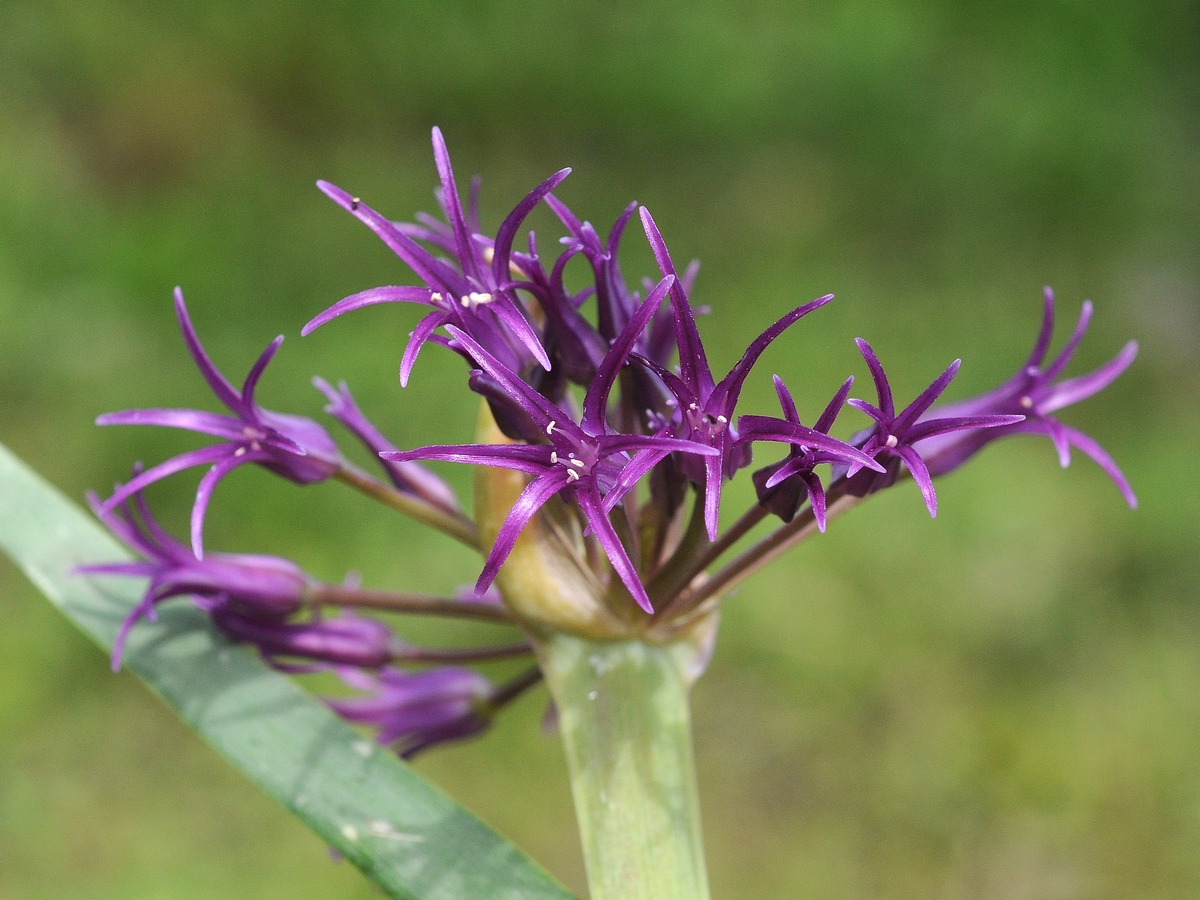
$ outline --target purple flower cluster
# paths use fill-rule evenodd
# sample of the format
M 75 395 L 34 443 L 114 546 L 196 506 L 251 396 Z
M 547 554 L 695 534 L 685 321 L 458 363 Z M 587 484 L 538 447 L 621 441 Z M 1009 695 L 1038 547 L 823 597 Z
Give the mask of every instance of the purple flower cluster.
M 255 387 L 283 338 L 271 342 L 237 392 L 214 367 L 196 336 L 179 293 L 175 305 L 187 345 L 208 384 L 233 415 L 174 409 L 137 410 L 101 416 L 99 424 L 153 424 L 190 429 L 222 439 L 222 443 L 181 455 L 136 475 L 94 510 L 144 561 L 88 567 L 90 573 L 149 577 L 149 590 L 121 629 L 114 665 L 132 624 L 171 596 L 190 596 L 230 637 L 252 644 L 281 668 L 329 668 L 364 696 L 330 702 L 349 721 L 372 725 L 404 755 L 484 730 L 497 710 L 536 681 L 536 668 L 499 687 L 463 665 L 409 672 L 413 662 L 493 660 L 529 649 L 526 644 L 474 651 L 412 651 L 378 620 L 350 615 L 322 617 L 321 604 L 505 617 L 499 606 L 322 586 L 285 559 L 202 553 L 202 521 L 214 487 L 233 468 L 252 461 L 300 485 L 335 477 L 474 546 L 481 529 L 467 519 L 453 491 L 422 462 L 454 462 L 519 472 L 524 484 L 496 530 L 473 589 L 486 597 L 527 527 L 540 516 L 557 536 L 557 547 L 596 586 L 597 602 L 619 609 L 620 638 L 667 628 L 803 535 L 809 521 L 823 532 L 839 498 L 862 498 L 912 476 L 931 516 L 938 511 L 933 479 L 958 467 L 994 439 L 1033 432 L 1050 436 L 1065 466 L 1072 446 L 1095 458 L 1134 506 L 1130 486 L 1112 460 L 1091 438 L 1057 421 L 1051 414 L 1104 388 L 1133 362 L 1135 343 L 1091 375 L 1058 381 L 1082 337 L 1092 310 L 1086 303 L 1078 327 L 1059 355 L 1046 365 L 1053 324 L 1053 296 L 1047 291 L 1042 329 L 1031 357 L 1013 379 L 977 399 L 936 406 L 961 365 L 958 359 L 902 409 L 879 359 L 866 340 L 857 340 L 875 389 L 874 402 L 849 397 L 854 379 L 846 379 L 811 427 L 803 425 L 789 387 L 774 377 L 782 415 L 739 414 L 738 401 L 755 362 L 790 326 L 832 301 L 828 295 L 797 306 L 761 333 L 722 379 L 714 377 L 689 298 L 697 270 L 694 262 L 681 276 L 649 211 L 630 204 L 604 239 L 552 193 L 570 173 L 561 169 L 525 196 L 491 237 L 480 225 L 477 181 L 464 208 L 442 135 L 432 133 L 443 219 L 421 214 L 414 223 L 393 222 L 347 192 L 321 181 L 320 190 L 370 228 L 423 282 L 371 288 L 335 303 L 304 326 L 304 335 L 351 309 L 399 301 L 426 307 L 401 355 L 400 381 L 406 385 L 421 348 L 430 341 L 458 354 L 469 364 L 468 387 L 482 397 L 505 440 L 398 449 L 366 419 L 345 385 L 313 381 L 329 400 L 326 410 L 379 459 L 387 482 L 376 481 L 347 463 L 324 428 L 309 419 L 265 411 L 255 402 Z M 194 465 L 210 465 L 196 494 L 189 549 L 171 538 L 150 516 L 141 492 L 151 482 Z M 754 443 L 785 444 L 786 456 L 752 473 L 758 502 L 721 532 L 723 485 L 751 463 Z M 636 210 L 661 276 L 631 291 L 619 265 L 620 243 Z M 541 258 L 535 234 L 515 245 L 524 220 L 543 201 L 567 229 L 554 260 Z M 769 514 L 785 523 L 717 572 L 708 569 Z M 867 416 L 866 428 L 842 440 L 831 433 L 846 405 Z M 591 270 L 590 285 L 576 293 L 566 287 L 566 268 L 577 257 Z M 514 619 L 536 640 L 554 617 L 527 620 L 528 608 L 513 602 Z

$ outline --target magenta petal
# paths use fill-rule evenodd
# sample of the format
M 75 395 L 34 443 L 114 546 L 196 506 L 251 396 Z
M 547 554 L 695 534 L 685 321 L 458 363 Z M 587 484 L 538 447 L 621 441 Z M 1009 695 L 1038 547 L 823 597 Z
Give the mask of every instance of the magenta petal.
M 434 445 L 409 451 L 383 452 L 378 455 L 385 460 L 400 462 L 416 460 L 432 460 L 506 468 L 539 475 L 549 466 L 552 449 L 544 445 L 500 444 L 494 445 L 478 444 L 459 445 Z
M 475 586 L 476 593 L 483 593 L 491 585 L 503 563 L 511 551 L 523 529 L 542 506 L 565 486 L 568 480 L 566 469 L 562 467 L 554 467 L 530 482 L 519 496 L 502 525 Z
M 188 409 L 137 409 L 99 415 L 96 420 L 96 425 L 148 425 L 180 428 L 227 439 L 241 439 L 244 425 L 241 420 L 223 415 Z
M 570 174 L 570 168 L 564 168 L 548 178 L 526 196 L 506 217 L 496 234 L 492 266 L 494 279 L 497 284 L 502 284 L 507 280 L 513 239 L 522 222 L 537 205 L 544 198 Z
M 423 317 L 412 333 L 403 353 L 399 373 L 399 380 L 402 387 L 406 387 L 413 367 L 420 351 L 424 344 L 438 327 L 449 321 L 449 316 L 441 312 L 435 312 Z
M 1080 316 L 1074 331 L 1053 362 L 1043 372 L 1043 380 L 1047 382 L 1051 381 L 1059 375 L 1066 367 L 1087 330 L 1093 311 L 1093 304 L 1089 301 L 1084 301 L 1081 307 Z
M 1044 290 L 1044 305 L 1042 322 L 1035 345 L 1023 368 L 1040 367 L 1048 350 L 1053 333 L 1055 317 L 1054 295 L 1052 289 L 1047 286 Z
M 384 286 L 363 291 L 346 297 L 331 306 L 309 321 L 301 330 L 301 335 L 306 336 L 333 319 L 353 310 L 376 304 L 395 302 L 410 302 L 433 306 L 432 296 L 434 292 L 428 288 L 412 286 Z
M 150 469 L 140 473 L 127 483 L 118 487 L 114 494 L 104 502 L 102 509 L 106 512 L 110 511 L 120 503 L 149 484 L 173 474 L 198 465 L 209 464 L 232 454 L 233 448 L 226 443 L 187 452 L 169 459 Z
M 443 205 L 453 230 L 458 250 L 457 255 L 465 275 L 478 283 L 480 279 L 474 252 L 462 209 L 447 148 L 441 130 L 435 126 L 432 130 L 432 139 L 435 161 L 443 191 Z
M 912 447 L 902 446 L 895 451 L 902 458 L 919 487 L 930 515 L 935 518 L 937 514 L 937 499 L 929 470 L 919 454 Z
M 1100 466 L 1113 482 L 1117 485 L 1130 508 L 1136 509 L 1138 505 L 1138 500 L 1125 476 L 1112 458 L 1100 445 L 1087 435 L 1074 429 L 1063 426 L 1068 441 L 1081 450 Z
M 241 397 L 232 386 L 216 368 L 203 348 L 193 327 L 185 305 L 181 289 L 176 286 L 174 296 L 177 316 L 185 342 L 202 375 L 220 401 L 234 412 L 240 411 Z
M 202 478 L 198 487 L 191 517 L 190 531 L 193 551 L 197 559 L 203 559 L 203 526 L 206 510 L 216 485 L 231 471 L 246 462 L 258 461 L 267 457 L 265 454 L 249 452 L 240 455 L 230 454 L 216 462 Z
M 640 607 L 649 614 L 653 614 L 654 610 L 649 598 L 634 566 L 602 507 L 597 497 L 591 491 L 583 490 L 576 493 L 576 499 L 593 531 L 615 571 Z
M 241 413 L 244 418 L 251 420 L 255 417 L 256 408 L 254 396 L 257 385 L 266 367 L 273 358 L 284 340 L 284 336 L 280 335 L 272 341 L 256 361 L 247 375 L 241 392 Z
M 879 401 L 879 407 L 889 418 L 894 417 L 895 412 L 892 394 L 886 374 L 877 356 L 867 341 L 861 338 L 856 338 L 855 342 L 867 365 L 875 385 Z
M 1047 399 L 1037 404 L 1037 412 L 1044 415 L 1073 404 L 1093 395 L 1106 387 L 1128 368 L 1136 357 L 1138 350 L 1138 342 L 1130 341 L 1114 359 L 1091 373 L 1061 382 L 1052 388 Z

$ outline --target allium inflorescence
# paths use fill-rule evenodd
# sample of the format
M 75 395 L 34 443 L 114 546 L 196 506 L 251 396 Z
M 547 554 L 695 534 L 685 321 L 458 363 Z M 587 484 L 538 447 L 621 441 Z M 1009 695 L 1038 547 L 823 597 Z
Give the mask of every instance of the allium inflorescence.
M 791 390 L 775 376 L 781 416 L 739 413 L 742 388 L 764 350 L 800 319 L 830 304 L 830 295 L 799 305 L 758 336 L 723 379 L 713 377 L 690 300 L 697 266 L 680 274 L 650 213 L 641 207 L 640 219 L 662 279 L 630 291 L 617 256 L 637 204 L 627 207 L 604 240 L 552 193 L 570 172 L 562 169 L 525 196 L 492 237 L 479 225 L 477 181 L 464 211 L 442 134 L 433 131 L 443 221 L 422 213 L 415 223 L 395 223 L 340 188 L 320 181 L 320 190 L 370 228 L 423 283 L 370 288 L 335 303 L 304 326 L 304 334 L 357 307 L 393 301 L 426 307 L 401 355 L 400 380 L 406 385 L 421 347 L 431 342 L 459 354 L 468 364 L 467 384 L 486 403 L 484 441 L 398 449 L 361 412 L 346 386 L 315 379 L 332 415 L 381 461 L 384 481 L 348 464 L 327 432 L 310 419 L 270 412 L 256 405 L 255 387 L 283 338 L 272 341 L 237 392 L 216 370 L 200 345 L 178 291 L 175 305 L 187 346 L 206 380 L 232 417 L 194 410 L 137 410 L 101 416 L 99 424 L 155 424 L 196 430 L 225 441 L 141 471 L 94 510 L 144 560 L 88 567 L 88 573 L 149 577 L 149 590 L 123 626 L 114 665 L 132 625 L 169 597 L 190 596 L 231 638 L 254 645 L 269 660 L 287 671 L 330 671 L 367 696 L 329 701 L 344 718 L 377 728 L 380 740 L 409 755 L 433 744 L 480 733 L 499 709 L 539 680 L 535 666 L 498 685 L 463 664 L 527 655 L 548 635 L 576 627 L 556 604 L 579 585 L 604 612 L 601 637 L 670 642 L 698 627 L 723 592 L 857 501 L 912 475 L 932 516 L 937 510 L 933 479 L 956 468 L 994 439 L 1023 432 L 1048 435 L 1065 465 L 1072 445 L 1096 459 L 1134 506 L 1131 488 L 1110 458 L 1091 438 L 1058 422 L 1051 414 L 1102 389 L 1133 362 L 1136 344 L 1090 376 L 1057 381 L 1083 335 L 1092 307 L 1085 303 L 1079 326 L 1058 357 L 1045 366 L 1053 323 L 1053 300 L 1048 290 L 1042 329 L 1031 357 L 1014 378 L 980 398 L 935 407 L 961 365 L 958 359 L 899 412 L 882 364 L 866 340 L 857 340 L 876 391 L 874 401 L 850 398 L 853 378 L 845 380 L 810 428 L 802 424 Z M 203 518 L 213 489 L 225 473 L 251 461 L 299 484 L 335 478 L 479 550 L 485 558 L 471 599 L 453 599 L 323 584 L 283 558 L 202 553 Z M 409 646 L 378 618 L 324 614 L 328 606 L 474 618 L 521 628 L 524 640 L 488 647 L 436 649 Z M 211 465 L 196 494 L 189 549 L 153 521 L 141 491 L 153 481 L 194 465 Z M 752 473 L 758 501 L 721 531 L 723 485 L 752 462 L 753 444 L 785 444 L 787 456 Z M 532 565 L 515 550 L 532 528 L 546 533 L 541 599 L 515 596 L 530 579 L 505 581 L 505 565 Z M 554 261 L 543 261 L 533 232 L 518 250 L 517 233 L 532 210 L 544 201 L 567 229 Z M 428 460 L 480 466 L 474 522 L 448 484 L 420 464 Z M 866 427 L 843 440 L 830 434 L 847 405 L 867 416 Z M 590 269 L 591 285 L 575 294 L 566 287 L 565 270 L 577 256 Z M 771 515 L 783 523 L 729 560 L 726 554 Z M 498 469 L 522 479 L 510 496 L 495 488 Z M 506 605 L 487 601 L 494 580 Z

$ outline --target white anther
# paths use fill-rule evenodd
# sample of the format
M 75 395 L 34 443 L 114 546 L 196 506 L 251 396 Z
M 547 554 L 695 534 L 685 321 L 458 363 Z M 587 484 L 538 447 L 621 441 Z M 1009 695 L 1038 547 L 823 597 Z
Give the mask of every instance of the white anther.
M 486 263 L 491 264 L 494 258 L 494 247 L 485 247 L 483 251 L 483 258 Z
M 352 210 L 357 211 L 358 207 L 362 200 L 358 197 L 353 197 L 351 200 L 351 206 Z
M 1032 398 L 1028 396 L 1023 396 L 1020 401 L 1020 407 L 1027 409 L 1031 409 L 1034 405 Z
M 898 444 L 898 438 L 894 435 L 889 435 L 885 443 L 888 448 L 895 448 Z
M 550 460 L 552 464 L 557 464 L 559 461 L 559 459 L 556 451 L 552 451 L 551 455 Z
M 430 297 L 431 302 L 436 304 L 443 302 L 443 295 L 439 292 L 433 292 Z
M 553 434 L 554 429 L 557 424 L 555 420 L 551 420 L 546 428 L 546 432 L 548 436 Z
M 717 418 L 717 422 L 724 424 L 728 424 L 728 418 L 720 414 Z
M 698 409 L 698 407 L 697 403 L 693 402 L 694 403 L 689 404 L 689 410 L 693 410 L 693 411 Z
M 462 297 L 461 302 L 463 306 L 472 308 L 490 303 L 494 299 L 492 293 L 480 292 L 470 292 L 469 294 Z
M 245 454 L 247 451 L 245 447 L 240 447 L 235 450 L 233 455 L 236 457 L 239 457 Z
M 574 469 L 568 468 L 567 473 L 568 482 L 579 480 L 580 476 Z

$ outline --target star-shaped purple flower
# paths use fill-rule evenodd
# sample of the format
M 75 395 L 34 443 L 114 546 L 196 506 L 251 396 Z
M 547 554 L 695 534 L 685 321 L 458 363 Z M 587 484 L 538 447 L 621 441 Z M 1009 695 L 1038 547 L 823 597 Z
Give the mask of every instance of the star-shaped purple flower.
M 391 460 L 432 459 L 514 469 L 534 476 L 514 505 L 499 532 L 476 586 L 480 593 L 490 585 L 526 524 L 549 499 L 560 492 L 576 503 L 622 581 L 641 608 L 652 613 L 652 606 L 635 567 L 608 518 L 608 514 L 652 467 L 672 452 L 715 456 L 718 451 L 695 442 L 662 435 L 611 434 L 606 421 L 608 399 L 616 376 L 627 360 L 636 338 L 674 282 L 669 275 L 654 289 L 607 354 L 585 396 L 580 424 L 511 372 L 469 336 L 450 325 L 447 329 L 488 376 L 498 383 L 545 437 L 546 444 L 444 445 L 382 455 Z
M 1047 435 L 1055 445 L 1062 467 L 1069 465 L 1071 446 L 1077 447 L 1094 460 L 1115 483 L 1131 508 L 1137 508 L 1137 499 L 1128 481 L 1109 454 L 1091 437 L 1058 421 L 1052 414 L 1101 391 L 1127 369 L 1137 355 L 1137 341 L 1131 341 L 1109 362 L 1089 374 L 1057 382 L 1086 332 L 1092 313 L 1092 303 L 1084 303 L 1074 332 L 1059 353 L 1048 365 L 1044 365 L 1054 327 L 1054 296 L 1049 287 L 1044 290 L 1044 312 L 1040 331 L 1033 350 L 1023 367 L 1008 381 L 984 395 L 931 410 L 941 416 L 955 416 L 1006 413 L 1023 415 L 1023 420 L 1006 426 L 925 438 L 918 446 L 934 476 L 954 470 L 990 442 L 1009 435 L 1033 433 Z
M 135 491 L 114 509 L 89 493 L 88 501 L 98 518 L 127 546 L 145 559 L 139 561 L 81 566 L 79 573 L 149 578 L 149 585 L 142 601 L 131 610 L 120 627 L 112 650 L 112 668 L 118 671 L 126 638 L 133 625 L 143 617 L 155 619 L 157 605 L 172 597 L 189 596 L 204 609 L 226 608 L 230 614 L 261 623 L 278 623 L 301 608 L 312 581 L 295 563 L 275 556 L 236 554 L 213 554 L 201 559 L 167 532 L 152 516 L 140 491 Z
M 401 756 L 407 759 L 435 744 L 468 738 L 485 731 L 491 725 L 493 685 L 486 677 L 468 668 L 444 666 L 415 674 L 391 667 L 382 668 L 376 676 L 351 668 L 339 667 L 336 671 L 347 685 L 370 695 L 361 697 L 326 699 L 326 703 L 345 720 L 378 728 L 378 743 L 386 746 L 395 745 Z
M 224 439 L 224 443 L 181 454 L 138 474 L 104 502 L 108 512 L 148 485 L 167 476 L 198 465 L 212 465 L 199 484 L 191 518 L 191 539 L 196 558 L 203 557 L 203 519 L 212 493 L 222 478 L 241 465 L 252 462 L 296 483 L 309 484 L 330 478 L 339 468 L 339 453 L 335 443 L 322 426 L 307 418 L 264 410 L 255 403 L 255 390 L 261 376 L 283 341 L 282 335 L 271 342 L 251 368 L 240 391 L 236 390 L 214 366 L 200 343 L 188 315 L 180 288 L 175 289 L 175 308 L 185 341 L 202 375 L 233 416 L 188 409 L 142 409 L 103 414 L 96 419 L 98 425 L 157 425 L 191 430 Z
M 956 375 L 962 360 L 956 360 L 927 388 L 900 413 L 896 413 L 892 392 L 884 369 L 867 341 L 856 337 L 856 343 L 868 366 L 878 394 L 878 407 L 860 399 L 849 399 L 848 404 L 867 414 L 876 424 L 851 441 L 865 453 L 884 464 L 883 471 L 861 471 L 856 474 L 848 473 L 842 492 L 854 496 L 863 496 L 894 484 L 902 461 L 917 483 L 931 517 L 937 517 L 937 500 L 931 474 L 915 444 L 924 439 L 952 432 L 993 428 L 1020 423 L 1025 416 L 974 413 L 932 418 L 922 418 Z

